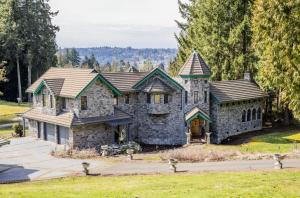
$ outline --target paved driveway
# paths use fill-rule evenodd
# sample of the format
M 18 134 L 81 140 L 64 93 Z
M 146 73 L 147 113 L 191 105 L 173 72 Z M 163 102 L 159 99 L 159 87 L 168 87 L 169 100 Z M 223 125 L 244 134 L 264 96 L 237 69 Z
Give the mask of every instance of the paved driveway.
M 81 164 L 83 160 L 71 159 L 61 159 L 50 156 L 50 152 L 56 147 L 53 143 L 47 142 L 30 137 L 26 137 L 24 138 L 12 139 L 11 144 L 6 146 L 0 147 L 0 183 L 25 180 L 31 180 L 44 179 L 56 177 L 61 177 L 73 175 L 82 174 L 82 168 Z M 100 167 L 105 164 L 98 160 L 84 160 L 91 163 L 91 169 L 95 166 Z

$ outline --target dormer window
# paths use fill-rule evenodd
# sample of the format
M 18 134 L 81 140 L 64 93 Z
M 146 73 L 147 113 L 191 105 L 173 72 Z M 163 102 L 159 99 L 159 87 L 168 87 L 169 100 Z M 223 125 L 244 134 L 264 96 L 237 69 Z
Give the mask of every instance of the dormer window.
M 159 94 L 155 94 L 154 97 L 154 103 L 156 104 L 160 104 L 161 102 L 161 95 Z
M 81 96 L 81 110 L 87 110 L 87 96 Z
M 53 108 L 53 97 L 54 96 L 50 95 L 50 108 Z
M 194 91 L 194 104 L 197 104 L 199 101 L 199 96 L 198 91 Z
M 46 105 L 46 100 L 44 92 L 42 95 L 42 104 L 44 108 Z
M 66 99 L 64 97 L 60 98 L 62 99 L 62 109 L 66 109 Z
M 130 101 L 130 97 L 128 93 L 126 96 L 125 94 L 125 104 L 129 104 Z

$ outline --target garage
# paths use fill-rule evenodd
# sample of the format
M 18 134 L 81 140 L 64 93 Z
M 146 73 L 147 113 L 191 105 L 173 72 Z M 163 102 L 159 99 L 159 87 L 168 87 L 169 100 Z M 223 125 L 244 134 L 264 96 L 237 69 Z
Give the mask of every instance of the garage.
M 45 125 L 44 130 L 45 128 L 44 134 L 46 138 L 47 141 L 55 142 L 55 125 L 47 123 L 45 123 Z
M 58 126 L 57 129 L 57 143 L 60 144 L 66 144 L 68 142 L 69 138 L 69 128 L 60 126 Z

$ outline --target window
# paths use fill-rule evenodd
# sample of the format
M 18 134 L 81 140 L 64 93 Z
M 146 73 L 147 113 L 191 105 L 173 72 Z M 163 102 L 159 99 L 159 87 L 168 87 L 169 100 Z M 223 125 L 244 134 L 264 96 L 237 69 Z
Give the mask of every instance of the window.
M 113 105 L 118 105 L 118 96 L 114 96 L 113 101 Z
M 204 83 L 207 84 L 208 82 L 208 80 L 204 80 Z
M 198 85 L 198 80 L 194 80 L 194 84 L 197 85 Z
M 199 100 L 198 91 L 194 91 L 194 104 L 198 103 Z
M 87 96 L 81 96 L 81 110 L 87 110 Z
M 168 104 L 169 100 L 169 95 L 168 94 L 164 94 L 164 104 Z
M 46 105 L 45 94 L 43 92 L 42 97 L 42 102 L 44 108 Z
M 252 110 L 248 109 L 247 114 L 247 121 L 251 121 L 251 111 Z
M 204 91 L 204 103 L 207 103 L 207 91 Z
M 125 104 L 129 104 L 130 98 L 129 94 L 125 95 Z
M 185 84 L 189 83 L 188 82 L 188 80 L 185 80 Z
M 156 104 L 160 104 L 161 102 L 161 95 L 159 94 L 155 94 L 154 97 L 154 103 Z
M 261 118 L 261 108 L 259 107 L 257 111 L 257 119 L 260 120 Z
M 252 120 L 256 120 L 256 109 L 253 109 L 252 112 Z
M 185 104 L 189 103 L 188 102 L 188 91 L 185 91 Z
M 150 104 L 151 102 L 151 96 L 148 92 L 147 94 L 147 103 Z
M 243 110 L 242 117 L 242 122 L 245 122 L 246 120 L 246 112 L 247 111 Z
M 53 97 L 54 96 L 50 95 L 50 108 L 53 108 Z
M 62 100 L 62 109 L 66 109 L 66 99 L 65 98 L 61 98 Z

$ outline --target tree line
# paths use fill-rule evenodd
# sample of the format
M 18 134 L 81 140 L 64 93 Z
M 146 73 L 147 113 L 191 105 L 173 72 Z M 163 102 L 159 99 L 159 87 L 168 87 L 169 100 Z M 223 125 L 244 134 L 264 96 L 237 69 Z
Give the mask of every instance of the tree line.
M 57 48 L 55 40 L 56 33 L 59 29 L 58 27 L 52 24 L 52 18 L 56 16 L 59 12 L 52 12 L 47 0 L 0 0 L 0 61 L 2 64 L 2 71 L 5 68 L 5 80 L 9 82 L 0 85 L 1 90 L 6 93 L 6 99 L 16 101 L 17 96 L 22 101 L 25 97 L 23 95 L 25 87 L 30 86 L 33 81 L 51 66 L 56 65 L 57 59 L 55 55 Z M 27 97 L 30 101 L 30 93 Z M 1 72 L 2 77 L 4 74 Z M 19 90 L 17 92 L 13 90 Z
M 176 22 L 181 31 L 175 35 L 178 43 L 178 54 L 175 60 L 169 67 L 171 75 L 176 75 L 181 66 L 194 49 L 200 52 L 204 59 L 210 67 L 212 71 L 211 80 L 227 80 L 240 79 L 245 71 L 249 71 L 254 75 L 255 79 L 259 86 L 270 93 L 274 93 L 277 97 L 277 105 L 279 112 L 283 112 L 287 125 L 291 114 L 296 118 L 300 119 L 300 22 L 300 1 L 290 0 L 237 0 L 233 1 L 227 0 L 190 0 L 186 4 L 179 0 L 179 10 L 184 20 Z

